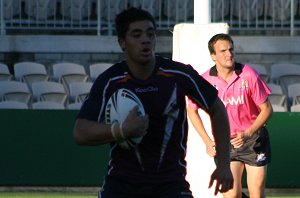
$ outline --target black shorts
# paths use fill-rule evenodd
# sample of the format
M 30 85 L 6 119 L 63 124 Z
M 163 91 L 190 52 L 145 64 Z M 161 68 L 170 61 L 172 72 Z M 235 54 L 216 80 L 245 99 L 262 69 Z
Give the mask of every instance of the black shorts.
M 193 198 L 191 191 L 189 189 L 189 184 L 183 177 L 183 181 L 162 182 L 158 182 L 154 184 L 153 183 L 133 182 L 123 180 L 116 177 L 111 176 L 107 176 L 103 185 L 98 195 L 98 198 Z
M 263 127 L 257 131 L 252 137 L 245 139 L 244 145 L 243 146 L 239 148 L 235 148 L 231 147 L 231 161 L 240 161 L 252 166 L 263 166 L 271 162 L 271 149 L 269 136 L 268 131 L 266 128 L 267 127 Z

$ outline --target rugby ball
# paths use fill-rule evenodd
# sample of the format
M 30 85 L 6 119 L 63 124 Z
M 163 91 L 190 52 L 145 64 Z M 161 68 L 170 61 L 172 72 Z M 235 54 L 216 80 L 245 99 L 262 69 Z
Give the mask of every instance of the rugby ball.
M 139 98 L 131 91 L 127 89 L 121 88 L 123 89 L 119 89 L 115 92 L 113 94 L 109 99 L 106 106 L 105 115 L 105 121 L 107 124 L 111 124 L 115 122 L 120 124 L 123 123 L 129 112 L 130 111 L 137 105 L 139 106 L 138 115 L 140 116 L 144 116 L 145 114 L 144 108 Z M 118 142 L 118 143 L 121 148 L 128 149 L 135 148 L 141 141 L 143 137 L 139 137 L 135 138 L 128 138 L 124 140 Z

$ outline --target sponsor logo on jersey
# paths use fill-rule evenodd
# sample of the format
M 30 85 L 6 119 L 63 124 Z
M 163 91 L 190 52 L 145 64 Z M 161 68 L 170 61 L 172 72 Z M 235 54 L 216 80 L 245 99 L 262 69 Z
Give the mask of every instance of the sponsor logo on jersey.
M 242 79 L 241 82 L 240 89 L 244 89 L 245 90 L 249 88 L 248 83 L 248 81 Z
M 135 89 L 136 93 L 140 93 L 153 92 L 158 92 L 158 87 L 148 86 L 150 87 L 142 88 L 137 88 Z
M 235 98 L 232 96 L 231 98 L 227 98 L 224 102 L 224 100 L 222 100 L 225 106 L 229 105 L 227 104 L 234 105 L 244 104 L 244 96 L 242 95 L 240 96 L 239 96 L 236 98 Z

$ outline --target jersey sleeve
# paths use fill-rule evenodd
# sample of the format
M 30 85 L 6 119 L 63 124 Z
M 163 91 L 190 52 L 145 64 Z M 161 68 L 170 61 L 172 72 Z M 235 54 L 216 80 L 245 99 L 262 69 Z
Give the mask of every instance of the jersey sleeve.
M 252 85 L 251 90 L 252 94 L 252 98 L 256 105 L 258 106 L 266 101 L 269 94 L 271 94 L 271 90 L 269 89 L 267 85 L 255 70 L 250 67 L 246 65 L 247 69 L 247 74 L 251 75 L 250 76 L 249 78 L 250 78 Z
M 208 111 L 211 106 L 215 101 L 218 96 L 218 91 L 207 81 L 201 76 L 200 76 L 196 70 L 195 70 L 190 66 L 189 74 L 191 77 L 191 84 L 189 88 L 188 103 L 188 105 L 192 105 L 190 106 L 195 109 L 200 108 L 204 110 L 204 111 Z
M 197 110 L 199 108 L 196 103 L 195 103 L 190 99 L 188 97 L 187 101 L 187 105 L 191 108 L 195 110 Z
M 102 73 L 94 82 L 92 87 L 88 96 L 83 103 L 79 112 L 77 116 L 77 118 L 83 118 L 94 121 L 102 122 L 104 119 L 105 106 L 107 101 L 107 99 L 109 96 L 108 90 L 107 88 L 109 84 L 111 76 L 113 71 L 110 70 L 114 67 L 111 67 L 111 68 Z

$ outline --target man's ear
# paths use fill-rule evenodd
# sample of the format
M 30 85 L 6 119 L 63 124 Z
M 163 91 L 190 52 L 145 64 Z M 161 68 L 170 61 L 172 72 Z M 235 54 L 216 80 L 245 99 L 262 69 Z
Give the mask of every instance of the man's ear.
M 119 45 L 123 52 L 124 50 L 125 52 L 125 43 L 124 39 L 119 37 L 118 40 Z
M 216 58 L 215 54 L 211 54 L 211 57 L 214 62 L 215 62 Z

